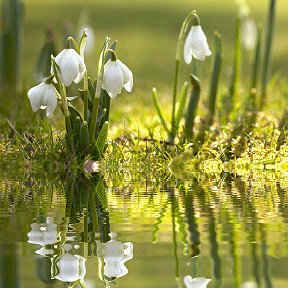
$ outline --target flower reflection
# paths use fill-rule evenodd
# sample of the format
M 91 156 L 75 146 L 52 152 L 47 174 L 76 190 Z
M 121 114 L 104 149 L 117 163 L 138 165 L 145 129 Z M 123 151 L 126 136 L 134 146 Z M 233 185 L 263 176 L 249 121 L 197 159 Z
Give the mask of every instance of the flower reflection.
M 31 229 L 32 229 L 28 234 L 27 232 L 28 239 L 29 237 L 28 242 L 32 244 L 36 244 L 44 246 L 45 245 L 51 245 L 57 243 L 57 226 L 53 221 L 53 217 L 47 217 L 46 219 L 46 223 L 32 223 L 31 225 Z
M 190 275 L 186 275 L 184 278 L 184 283 L 186 287 L 187 288 L 206 288 L 209 283 L 211 280 L 212 279 L 207 279 L 203 277 L 192 278 Z
M 59 280 L 63 282 L 69 282 L 69 283 L 78 281 L 79 280 L 83 280 L 86 273 L 86 269 L 85 265 L 86 259 L 83 257 L 79 255 L 74 255 L 69 252 L 72 248 L 72 244 L 65 244 L 64 243 L 63 248 L 65 250 L 65 254 L 52 260 L 56 274 L 54 278 Z
M 129 260 L 133 258 L 133 244 L 130 242 L 126 242 L 124 243 L 117 241 L 114 239 L 117 235 L 117 233 L 112 232 L 108 234 L 111 238 L 111 240 L 105 243 L 100 243 L 98 248 L 97 257 L 103 257 L 104 261 L 104 275 L 112 280 L 116 278 L 121 277 L 127 274 L 128 270 L 124 263 Z
M 257 288 L 258 287 L 257 283 L 256 283 L 253 281 L 248 281 L 244 282 L 241 286 L 241 288 Z

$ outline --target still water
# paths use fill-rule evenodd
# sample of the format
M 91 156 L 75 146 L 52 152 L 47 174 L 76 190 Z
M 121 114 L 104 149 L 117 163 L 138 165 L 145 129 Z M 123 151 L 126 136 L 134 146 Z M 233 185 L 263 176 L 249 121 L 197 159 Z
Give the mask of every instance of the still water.
M 206 279 L 207 287 L 248 288 L 263 287 L 288 288 L 288 205 L 286 188 L 288 184 L 288 177 L 284 175 L 250 173 L 240 176 L 230 174 L 212 175 L 191 175 L 191 179 L 181 180 L 170 177 L 169 180 L 155 179 L 133 179 L 128 177 L 118 180 L 106 178 L 99 175 L 86 180 L 81 176 L 72 178 L 66 181 L 61 180 L 29 178 L 18 179 L 1 178 L 0 187 L 0 284 L 0 288 L 29 287 L 85 287 L 92 288 L 105 287 L 142 288 L 146 287 L 168 288 L 173 287 L 204 288 Z M 187 274 L 194 278 L 205 277 L 192 282 L 184 284 L 184 278 Z

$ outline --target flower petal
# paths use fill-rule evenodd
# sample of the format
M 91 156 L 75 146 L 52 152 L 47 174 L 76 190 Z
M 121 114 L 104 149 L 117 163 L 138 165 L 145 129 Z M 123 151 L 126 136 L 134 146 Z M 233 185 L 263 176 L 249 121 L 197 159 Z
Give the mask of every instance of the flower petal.
M 133 74 L 131 70 L 123 63 L 119 60 L 115 61 L 118 62 L 120 66 L 120 67 L 123 77 L 124 88 L 129 92 L 131 92 L 133 87 Z
M 57 106 L 57 100 L 56 91 L 53 85 L 48 85 L 50 86 L 49 89 L 45 95 L 43 101 L 43 105 L 47 106 L 46 110 L 46 114 L 48 118 L 52 117 L 53 113 Z
M 75 58 L 78 62 L 78 66 L 79 70 L 78 74 L 75 80 L 73 81 L 77 84 L 82 80 L 86 71 L 86 67 L 84 61 L 84 59 L 78 54 L 76 54 L 80 57 Z
M 27 94 L 31 105 L 33 112 L 39 111 L 38 110 L 41 106 L 43 101 L 43 97 L 45 93 L 45 89 L 47 88 L 45 83 L 42 82 L 36 86 L 32 87 L 28 92 Z
M 205 56 L 210 56 L 211 54 L 207 41 L 207 39 L 200 25 L 196 25 L 198 26 L 192 26 L 191 31 L 191 36 L 192 40 L 191 42 L 191 46 L 193 57 L 199 60 L 202 60 L 202 62 L 205 58 Z
M 80 75 L 79 77 L 79 73 L 82 73 L 85 68 L 86 70 L 84 62 L 80 55 L 73 49 L 64 49 L 56 56 L 55 61 L 58 65 L 60 69 L 60 75 L 59 75 L 61 80 L 65 85 L 66 86 L 70 86 L 75 79 L 80 82 L 82 78 L 79 81 Z
M 115 61 L 108 60 L 106 64 L 104 65 L 103 86 L 104 88 L 107 92 L 109 96 L 113 99 L 117 96 L 116 95 L 121 93 L 121 90 L 123 86 L 123 77 L 119 63 Z
M 184 48 L 184 59 L 187 64 L 190 64 L 192 60 L 192 50 L 191 48 L 193 39 L 192 36 L 191 29 L 185 41 Z

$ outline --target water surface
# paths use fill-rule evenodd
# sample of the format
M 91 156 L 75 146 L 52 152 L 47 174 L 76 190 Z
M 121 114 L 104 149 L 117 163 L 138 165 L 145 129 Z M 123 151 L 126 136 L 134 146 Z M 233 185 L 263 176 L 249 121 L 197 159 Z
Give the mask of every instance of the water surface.
M 183 279 L 186 275 L 211 279 L 207 287 L 239 287 L 243 288 L 264 287 L 288 288 L 288 232 L 287 177 L 283 175 L 256 173 L 249 173 L 241 176 L 227 174 L 215 175 L 191 175 L 191 179 L 179 180 L 168 176 L 169 180 L 155 179 L 151 176 L 149 181 L 141 178 L 118 181 L 97 175 L 89 179 L 78 176 L 67 180 L 41 179 L 30 177 L 14 178 L 9 179 L 9 175 L 1 178 L 0 207 L 0 269 L 0 287 L 86 287 L 112 287 L 116 284 L 124 288 L 161 287 L 166 288 L 185 287 Z

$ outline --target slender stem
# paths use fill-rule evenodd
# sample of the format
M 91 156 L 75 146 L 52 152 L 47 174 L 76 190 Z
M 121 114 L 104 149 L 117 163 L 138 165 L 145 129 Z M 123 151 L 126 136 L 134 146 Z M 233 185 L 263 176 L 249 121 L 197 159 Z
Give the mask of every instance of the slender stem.
M 221 44 L 221 37 L 219 33 L 215 32 L 214 36 L 215 54 L 214 60 L 213 69 L 210 85 L 210 89 L 208 101 L 209 114 L 208 119 L 208 123 L 210 126 L 213 122 L 214 115 L 217 95 L 219 81 L 221 66 L 222 59 Z
M 177 91 L 178 79 L 179 71 L 179 67 L 181 56 L 181 51 L 183 44 L 183 40 L 188 28 L 191 21 L 192 20 L 197 24 L 199 25 L 200 21 L 196 13 L 197 12 L 193 10 L 193 11 L 189 13 L 187 17 L 184 20 L 182 24 L 178 38 L 178 39 L 175 58 L 175 75 L 173 87 L 172 111 L 171 120 L 171 129 L 169 137 L 169 142 L 173 144 L 175 136 L 174 134 L 175 128 L 175 115 L 176 105 Z
M 191 75 L 191 82 L 193 87 L 192 90 L 188 105 L 187 113 L 186 114 L 184 132 L 185 130 L 185 135 L 186 139 L 188 142 L 192 140 L 193 132 L 194 121 L 197 107 L 199 101 L 201 88 L 200 85 L 200 81 L 195 75 Z
M 269 71 L 269 67 L 271 55 L 271 50 L 273 37 L 273 33 L 275 21 L 276 0 L 271 0 L 270 3 L 268 15 L 268 21 L 266 27 L 266 36 L 264 50 L 263 64 L 262 71 L 261 92 L 261 100 L 260 107 L 261 109 L 264 105 L 266 100 L 268 75 Z
M 73 141 L 72 135 L 73 137 L 72 131 L 72 127 L 69 110 L 68 108 L 68 104 L 66 96 L 66 88 L 61 82 L 57 82 L 59 83 L 61 99 L 62 101 L 63 112 L 65 117 L 65 121 L 66 125 L 68 138 L 72 149 L 73 149 L 74 146 Z
M 175 113 L 176 107 L 177 89 L 178 79 L 179 69 L 179 65 L 180 61 L 176 56 L 175 65 L 175 75 L 173 89 L 173 97 L 172 108 L 171 125 L 171 130 L 170 134 L 172 134 L 175 129 L 174 127 L 175 125 Z M 174 141 L 174 138 L 173 135 L 169 135 L 173 138 Z
M 235 37 L 234 56 L 234 61 L 233 72 L 231 80 L 230 89 L 230 96 L 231 106 L 234 107 L 235 99 L 236 97 L 239 84 L 240 72 L 240 67 L 241 47 L 240 38 L 241 30 L 240 32 L 241 26 L 241 20 L 239 16 L 236 20 L 235 28 Z
M 95 143 L 95 134 L 97 122 L 98 109 L 100 96 L 101 96 L 101 91 L 103 83 L 104 64 L 106 55 L 106 51 L 111 49 L 108 49 L 110 38 L 107 37 L 105 40 L 104 45 L 101 52 L 98 65 L 98 72 L 96 86 L 95 94 L 93 103 L 93 107 L 91 115 L 91 119 L 89 129 L 89 135 L 90 143 L 93 144 Z
M 90 143 L 93 144 L 94 144 L 95 140 L 95 133 L 97 121 L 98 108 L 99 102 L 102 86 L 103 79 L 102 78 L 102 74 L 100 74 L 99 76 L 98 74 L 96 88 L 92 111 L 90 124 L 89 129 L 89 135 Z
M 86 69 L 84 76 L 84 85 L 83 89 L 84 99 L 84 121 L 87 121 L 88 123 L 88 78 L 87 71 Z

